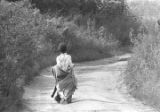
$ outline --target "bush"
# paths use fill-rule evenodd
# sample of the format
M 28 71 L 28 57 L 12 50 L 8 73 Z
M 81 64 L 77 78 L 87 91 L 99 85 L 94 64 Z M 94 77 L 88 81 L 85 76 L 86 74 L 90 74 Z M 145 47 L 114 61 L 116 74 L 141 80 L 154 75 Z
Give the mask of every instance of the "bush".
M 160 55 L 160 50 L 159 52 L 160 46 L 160 42 L 159 35 L 145 35 L 142 40 L 140 45 L 138 43 L 134 50 L 134 55 L 129 62 L 127 73 L 125 76 L 125 80 L 130 90 L 130 93 L 137 98 L 138 98 L 145 101 L 149 104 L 160 107 L 160 97 L 157 95 L 160 94 L 160 90 L 159 86 L 160 82 L 159 83 L 160 77 L 160 69 L 159 71 L 160 63 L 159 57 Z
M 65 34 L 65 38 L 71 38 L 66 40 L 68 40 L 68 43 L 72 44 L 68 46 L 70 46 L 69 52 L 72 54 L 73 58 L 73 61 L 78 61 L 89 60 L 93 60 L 101 58 L 103 58 L 111 56 L 110 54 L 111 48 L 109 51 L 109 47 L 110 47 L 114 44 L 110 45 L 106 44 L 109 43 L 105 38 L 106 37 L 100 38 L 99 32 L 94 31 L 94 35 L 90 34 L 89 33 L 88 35 L 89 31 L 80 30 L 79 32 L 71 30 L 68 30 L 68 33 L 66 32 L 64 32 L 68 34 L 66 34 Z M 96 33 L 98 34 L 95 34 Z
M 74 21 L 76 25 L 77 25 L 86 29 L 88 28 L 88 25 L 93 25 L 94 29 L 98 29 L 102 26 L 106 28 L 106 32 L 108 32 L 114 36 L 117 40 L 119 40 L 122 46 L 129 45 L 131 44 L 129 36 L 130 32 L 130 29 L 134 29 L 134 32 L 136 36 L 138 33 L 137 29 L 139 28 L 139 23 L 136 18 L 130 11 L 125 0 L 98 0 L 49 0 L 30 0 L 32 4 L 32 6 L 37 8 L 41 10 L 39 11 L 44 14 L 48 14 L 53 17 L 63 17 L 68 18 L 69 21 Z M 9 0 L 12 1 L 14 0 Z
M 0 94 L 1 92 L 0 97 L 5 97 L 10 99 L 11 97 L 12 101 L 15 101 L 21 99 L 20 95 L 19 94 L 23 93 L 23 85 L 26 83 L 22 80 L 29 81 L 39 72 L 41 67 L 41 63 L 38 61 L 42 59 L 41 55 L 45 52 L 49 54 L 47 51 L 50 47 L 49 51 L 54 51 L 55 46 L 49 47 L 51 46 L 46 46 L 48 41 L 45 37 L 47 37 L 49 32 L 51 31 L 49 26 L 48 26 L 47 22 L 44 18 L 38 11 L 37 9 L 32 9 L 30 3 L 26 1 L 22 2 L 14 3 L 9 3 L 1 0 L 0 5 L 0 47 L 1 51 L 0 56 Z M 52 35 L 54 39 L 54 43 L 58 42 L 59 37 L 57 37 L 58 33 L 56 33 L 52 28 Z M 52 27 L 53 28 L 53 24 Z
M 62 16 L 70 15 L 78 13 L 85 14 L 92 13 L 90 12 L 95 13 L 96 9 L 97 9 L 95 0 L 68 0 L 41 0 L 42 1 L 36 0 L 30 0 L 32 4 L 33 4 L 38 8 L 39 8 L 42 13 L 50 12 L 55 13 L 59 15 L 64 15 Z
M 1 57 L 1 73 L 0 77 L 1 81 L 1 88 L 4 96 L 8 96 L 12 95 L 10 90 L 11 88 L 11 86 L 16 86 L 16 79 L 22 75 L 28 75 L 28 70 L 31 69 L 34 64 L 33 61 L 36 55 L 36 46 L 34 38 L 32 38 L 32 35 L 34 35 L 34 30 L 35 29 L 31 30 L 33 25 L 31 19 L 30 21 L 31 17 L 30 12 L 32 11 L 30 10 L 25 11 L 25 8 L 22 8 L 16 4 L 8 5 L 7 3 L 3 3 L 3 5 L 1 1 L 0 8 L 0 17 L 1 21 L 0 25 L 1 39 L 2 47 L 1 45 L 2 50 Z
M 138 12 L 137 15 L 142 15 L 141 22 L 142 26 L 141 28 L 142 32 L 135 39 L 134 44 L 133 55 L 128 64 L 127 70 L 125 76 L 125 82 L 128 87 L 130 94 L 146 103 L 155 107 L 158 109 L 160 108 L 160 96 L 159 98 L 160 90 L 160 71 L 159 66 L 160 68 L 160 62 L 159 58 L 160 54 L 160 38 L 157 21 L 158 19 L 159 4 L 157 1 L 151 2 L 153 1 L 148 2 L 143 1 L 139 2 L 134 2 L 130 3 L 130 6 L 132 10 Z M 148 9 L 149 7 L 155 7 L 149 10 Z M 144 8 L 143 9 L 143 10 L 140 9 Z

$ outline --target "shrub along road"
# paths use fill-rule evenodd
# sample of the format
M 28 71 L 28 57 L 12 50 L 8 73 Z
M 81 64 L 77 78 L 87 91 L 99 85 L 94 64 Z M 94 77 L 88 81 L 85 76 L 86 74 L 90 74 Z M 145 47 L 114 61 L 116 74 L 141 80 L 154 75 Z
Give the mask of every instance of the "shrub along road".
M 59 104 L 56 103 L 50 96 L 52 92 L 54 85 L 54 79 L 51 73 L 50 68 L 48 68 L 42 71 L 40 76 L 36 77 L 35 79 L 29 86 L 25 87 L 25 93 L 23 97 L 24 99 L 24 107 L 21 111 L 20 109 L 19 112 L 80 112 L 91 111 L 96 112 L 94 111 L 103 112 L 157 112 L 150 107 L 143 104 L 139 101 L 131 97 L 127 92 L 124 85 L 123 84 L 123 79 L 122 75 L 127 65 L 127 60 L 130 55 L 125 55 L 123 56 L 117 57 L 109 59 L 104 59 L 96 61 L 81 63 L 77 64 L 75 70 L 76 77 L 78 78 L 78 88 L 73 97 L 73 102 L 70 104 L 65 105 Z

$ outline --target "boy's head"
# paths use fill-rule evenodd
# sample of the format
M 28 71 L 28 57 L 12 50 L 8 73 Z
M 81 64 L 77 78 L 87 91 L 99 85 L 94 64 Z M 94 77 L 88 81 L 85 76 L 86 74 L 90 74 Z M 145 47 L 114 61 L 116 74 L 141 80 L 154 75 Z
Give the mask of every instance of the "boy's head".
M 59 48 L 58 46 L 58 50 L 62 53 L 66 53 L 67 51 L 67 47 L 65 43 L 60 43 Z

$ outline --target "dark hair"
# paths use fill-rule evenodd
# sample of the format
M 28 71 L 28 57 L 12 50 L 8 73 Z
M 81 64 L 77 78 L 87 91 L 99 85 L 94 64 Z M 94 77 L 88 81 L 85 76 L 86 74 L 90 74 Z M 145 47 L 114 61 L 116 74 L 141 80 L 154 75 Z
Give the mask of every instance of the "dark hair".
M 67 47 L 65 43 L 60 43 L 58 49 L 61 53 L 66 53 L 67 51 Z

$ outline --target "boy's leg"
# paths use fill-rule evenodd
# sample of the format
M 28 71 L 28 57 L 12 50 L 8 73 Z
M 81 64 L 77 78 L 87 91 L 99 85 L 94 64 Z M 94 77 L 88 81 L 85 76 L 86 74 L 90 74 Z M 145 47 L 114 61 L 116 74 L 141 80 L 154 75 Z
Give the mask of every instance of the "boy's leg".
M 55 85 L 54 90 L 51 96 L 53 98 L 55 94 L 55 93 L 57 90 L 56 86 Z
M 55 99 L 59 104 L 61 100 L 61 99 L 59 94 L 57 94 L 55 98 Z
M 68 103 L 71 103 L 72 101 L 72 95 L 70 95 L 67 100 Z
M 57 87 L 55 86 L 54 90 L 51 96 L 53 99 L 53 96 L 55 100 L 56 100 L 59 104 L 61 100 L 60 96 L 57 91 Z

